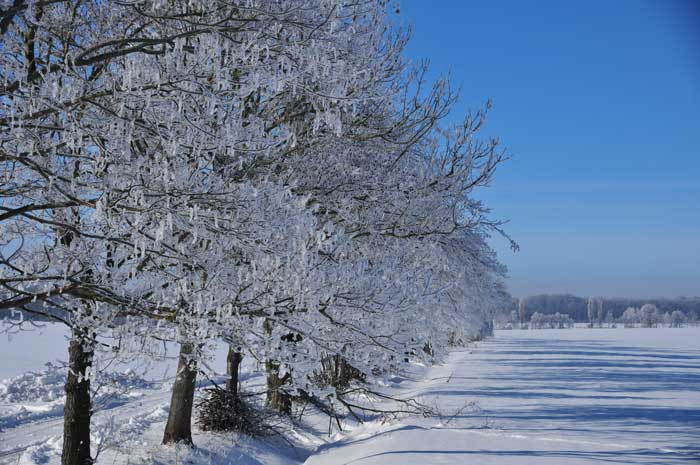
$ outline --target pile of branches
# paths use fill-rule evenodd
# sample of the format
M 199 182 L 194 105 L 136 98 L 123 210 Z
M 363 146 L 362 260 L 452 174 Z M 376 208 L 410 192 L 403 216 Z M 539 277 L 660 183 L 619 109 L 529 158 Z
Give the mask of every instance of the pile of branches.
M 196 405 L 198 413 L 197 422 L 198 426 L 204 431 L 230 432 L 230 431 L 242 433 L 255 437 L 267 437 L 280 434 L 276 425 L 278 418 L 274 413 L 256 405 L 253 401 L 246 400 L 247 395 L 239 393 L 233 393 L 218 386 L 206 389 Z

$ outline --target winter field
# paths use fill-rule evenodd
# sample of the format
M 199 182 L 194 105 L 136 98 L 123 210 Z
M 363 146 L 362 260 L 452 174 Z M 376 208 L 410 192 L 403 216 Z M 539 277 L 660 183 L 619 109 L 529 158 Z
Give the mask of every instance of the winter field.
M 263 465 L 305 463 L 311 465 L 368 464 L 655 464 L 700 463 L 700 327 L 647 329 L 637 328 L 498 331 L 495 337 L 452 353 L 445 364 L 426 369 L 416 365 L 408 377 L 391 379 L 384 387 L 387 393 L 405 398 L 413 397 L 441 412 L 433 417 L 404 416 L 392 421 L 346 424 L 342 433 L 333 425 L 328 436 L 328 420 L 311 411 L 299 422 L 286 423 L 286 438 L 252 439 L 241 436 L 204 433 L 195 429 L 195 449 L 159 445 L 167 414 L 174 363 L 167 358 L 147 366 L 136 363 L 108 368 L 109 380 L 96 396 L 96 413 L 93 419 L 93 453 L 100 449 L 97 464 L 130 464 L 182 463 Z M 66 332 L 50 324 L 39 331 L 1 337 L 0 394 L 0 464 L 54 464 L 60 461 L 63 389 Z M 244 386 L 251 393 L 262 386 L 262 378 L 244 376 Z M 223 352 L 212 360 L 212 369 L 223 371 Z

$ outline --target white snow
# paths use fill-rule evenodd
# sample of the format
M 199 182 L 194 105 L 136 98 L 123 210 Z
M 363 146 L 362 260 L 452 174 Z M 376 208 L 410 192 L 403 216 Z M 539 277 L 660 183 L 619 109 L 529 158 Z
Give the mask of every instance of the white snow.
M 289 441 L 195 432 L 196 449 L 159 446 L 168 406 L 170 382 L 162 379 L 163 367 L 144 373 L 122 368 L 112 385 L 130 388 L 103 392 L 110 401 L 102 402 L 93 420 L 93 449 L 102 448 L 97 463 L 134 464 L 174 463 L 268 465 L 411 464 L 587 464 L 602 463 L 667 464 L 700 462 L 700 328 L 616 329 L 575 329 L 558 330 L 500 331 L 491 339 L 452 353 L 445 364 L 427 369 L 417 367 L 409 379 L 397 378 L 383 388 L 392 395 L 417 398 L 441 411 L 441 417 L 428 418 L 405 416 L 393 422 L 372 421 L 361 425 L 346 425 L 345 432 L 327 436 L 328 423 L 313 414 L 303 424 L 289 424 Z M 62 398 L 58 358 L 65 360 L 65 335 L 55 328 L 25 335 L 21 345 L 0 336 L 1 371 L 0 392 L 0 464 L 58 464 L 60 455 L 62 422 Z M 253 390 L 263 387 L 261 377 L 247 375 L 245 386 Z M 21 365 L 34 374 L 16 372 Z M 212 362 L 220 370 L 220 356 Z

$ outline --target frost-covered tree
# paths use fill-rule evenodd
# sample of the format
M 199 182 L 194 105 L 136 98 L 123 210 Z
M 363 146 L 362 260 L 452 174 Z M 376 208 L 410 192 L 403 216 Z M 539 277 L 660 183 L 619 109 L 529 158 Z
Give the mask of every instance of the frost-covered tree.
M 642 327 L 647 328 L 656 327 L 661 321 L 661 316 L 658 311 L 657 307 L 653 304 L 644 304 L 639 310 L 639 317 Z
M 296 363 L 282 361 L 286 353 L 293 353 L 308 345 L 322 345 L 327 351 L 341 353 L 352 365 L 368 372 L 374 370 L 379 361 L 406 350 L 420 354 L 423 347 L 430 346 L 432 354 L 438 356 L 456 336 L 454 329 L 474 328 L 479 332 L 483 322 L 493 318 L 493 308 L 504 305 L 506 293 L 497 284 L 501 269 L 484 240 L 489 224 L 476 222 L 469 207 L 467 195 L 476 185 L 469 171 L 476 169 L 483 173 L 479 160 L 490 160 L 491 155 L 465 152 L 475 163 L 462 163 L 457 144 L 450 154 L 451 165 L 444 166 L 445 156 L 437 152 L 426 158 L 423 152 L 412 150 L 400 156 L 384 143 L 348 141 L 341 145 L 336 138 L 329 138 L 313 148 L 319 155 L 316 163 L 323 169 L 311 171 L 299 169 L 297 191 L 308 193 L 318 216 L 342 227 L 352 238 L 347 247 L 330 255 L 325 276 L 331 280 L 318 291 L 326 295 L 321 321 L 310 326 L 310 312 L 301 313 L 304 322 L 293 330 L 298 337 L 284 339 L 290 316 L 268 319 L 268 326 L 274 320 L 282 333 L 272 338 L 283 342 L 272 348 L 279 352 L 270 355 L 289 375 L 286 383 L 290 389 L 297 385 L 309 390 L 306 372 Z M 381 336 L 382 344 L 365 326 L 376 326 L 393 337 Z M 325 340 L 332 334 L 318 332 L 331 321 L 336 326 L 332 340 Z M 341 155 L 341 160 L 329 164 L 332 154 Z M 348 274 L 343 280 L 335 277 L 346 269 Z M 419 309 L 432 308 L 430 316 Z M 455 208 L 459 208 L 460 215 L 454 216 Z M 345 331 L 351 331 L 344 337 L 339 337 Z
M 604 310 L 603 309 L 603 300 L 604 299 L 601 298 L 597 299 L 597 322 L 599 327 L 602 327 L 603 321 Z
M 612 311 L 610 310 L 609 310 L 606 312 L 605 321 L 607 323 L 608 327 L 614 327 L 615 325 L 615 319 Z
M 593 298 L 589 297 L 587 304 L 587 316 L 589 324 L 589 327 L 593 327 L 593 326 L 595 319 L 595 312 L 596 310 L 595 301 Z
M 525 298 L 521 297 L 518 302 L 518 311 L 520 327 L 523 328 L 525 325 L 526 317 L 525 302 Z
M 547 316 L 538 312 L 534 312 L 536 313 L 533 313 L 530 319 L 530 323 L 529 327 L 532 329 L 540 329 L 544 327 L 545 323 L 545 317 Z
M 633 327 L 640 323 L 640 313 L 638 309 L 633 307 L 628 307 L 624 312 L 622 316 L 621 315 L 621 320 L 625 327 Z
M 219 0 L 184 2 L 65 2 L 18 1 L 2 13 L 3 54 L 0 58 L 0 174 L 4 180 L 0 208 L 0 282 L 4 290 L 0 309 L 18 308 L 59 320 L 71 327 L 63 457 L 64 465 L 90 462 L 90 365 L 99 340 L 114 334 L 124 338 L 156 338 L 180 343 L 180 355 L 164 442 L 189 441 L 193 393 L 200 360 L 218 339 L 267 362 L 275 393 L 323 391 L 313 377 L 327 357 L 339 357 L 365 372 L 387 373 L 407 353 L 440 358 L 453 340 L 476 335 L 508 299 L 500 280 L 503 270 L 485 239 L 501 230 L 472 192 L 489 184 L 503 157 L 496 140 L 477 140 L 487 109 L 469 115 L 456 128 L 441 125 L 457 99 L 445 79 L 423 91 L 424 68 L 411 69 L 401 59 L 406 37 L 389 27 L 384 1 L 332 2 L 305 0 L 226 2 Z
M 511 327 L 515 327 L 518 324 L 519 320 L 518 313 L 515 309 L 510 312 L 510 316 L 509 323 L 511 326 Z
M 4 243 L 1 280 L 9 296 L 1 305 L 42 312 L 25 305 L 37 299 L 64 310 L 59 318 L 73 328 L 76 385 L 70 392 L 79 398 L 80 421 L 66 421 L 77 430 L 65 432 L 64 462 L 83 462 L 89 459 L 89 406 L 87 372 L 97 335 L 114 328 L 114 319 L 143 319 L 169 322 L 184 350 L 180 373 L 193 370 L 202 340 L 214 336 L 222 326 L 201 325 L 235 306 L 238 315 L 269 308 L 270 294 L 259 287 L 274 287 L 305 255 L 319 228 L 311 215 L 298 212 L 307 205 L 294 197 L 284 180 L 256 178 L 258 166 L 269 167 L 307 136 L 324 129 L 336 133 L 341 130 L 342 116 L 378 96 L 367 93 L 392 70 L 402 68 L 397 61 L 403 39 L 382 30 L 383 2 L 326 3 L 305 1 L 228 3 L 219 1 L 122 3 L 118 2 L 17 2 L 3 14 L 2 98 L 0 109 L 3 175 L 7 182 L 3 192 L 2 239 Z M 284 236 L 284 251 L 271 242 L 275 226 L 299 233 Z M 73 396 L 69 394 L 65 416 L 71 417 Z M 243 289 L 257 298 L 243 301 Z M 231 276 L 243 278 L 231 286 Z
M 669 326 L 674 328 L 678 328 L 683 326 L 687 321 L 687 317 L 682 311 L 676 310 L 670 314 L 669 321 Z

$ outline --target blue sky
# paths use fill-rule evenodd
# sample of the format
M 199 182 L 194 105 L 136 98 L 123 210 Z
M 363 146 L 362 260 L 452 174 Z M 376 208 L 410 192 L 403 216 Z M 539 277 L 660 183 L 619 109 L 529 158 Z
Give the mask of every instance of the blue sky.
M 494 104 L 485 133 L 499 136 L 513 158 L 503 166 L 491 188 L 479 195 L 493 208 L 495 217 L 511 220 L 506 229 L 522 247 L 519 253 L 510 252 L 504 240 L 492 241 L 510 271 L 509 288 L 514 295 L 569 292 L 581 295 L 642 297 L 700 295 L 700 0 L 608 0 L 523 2 L 516 0 L 403 0 L 399 22 L 413 25 L 414 33 L 408 52 L 412 59 L 428 58 L 435 73 L 451 73 L 454 83 L 462 87 L 462 99 L 455 117 L 491 98 Z

